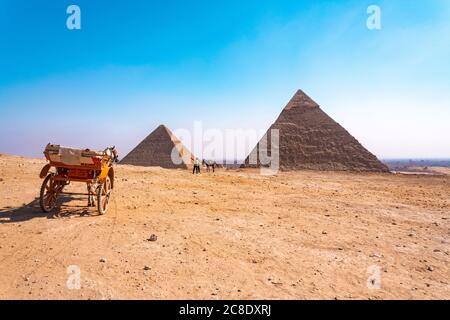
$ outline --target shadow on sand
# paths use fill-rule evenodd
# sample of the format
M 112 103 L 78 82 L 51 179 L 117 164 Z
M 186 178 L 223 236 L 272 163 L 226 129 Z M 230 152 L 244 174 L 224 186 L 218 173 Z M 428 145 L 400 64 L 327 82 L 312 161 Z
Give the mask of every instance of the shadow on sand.
M 74 200 L 88 200 L 83 198 L 70 195 L 61 195 L 58 199 L 57 207 L 49 213 L 46 213 L 42 211 L 39 205 L 39 198 L 36 198 L 31 202 L 20 207 L 15 208 L 9 207 L 0 208 L 0 224 L 21 222 L 30 220 L 34 218 L 41 218 L 46 217 L 49 219 L 76 216 L 83 217 L 95 215 L 94 211 L 86 206 L 76 205 L 68 205 L 66 204 Z

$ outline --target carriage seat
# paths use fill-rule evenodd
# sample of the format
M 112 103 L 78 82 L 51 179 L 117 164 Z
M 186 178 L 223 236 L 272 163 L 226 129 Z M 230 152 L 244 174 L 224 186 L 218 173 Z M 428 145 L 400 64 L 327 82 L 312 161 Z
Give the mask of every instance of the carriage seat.
M 86 164 L 90 165 L 94 164 L 93 157 L 103 157 L 104 152 L 95 151 L 88 149 L 80 149 L 65 147 L 49 143 L 46 147 L 44 153 L 47 153 L 50 161 L 58 162 L 67 165 L 81 165 Z

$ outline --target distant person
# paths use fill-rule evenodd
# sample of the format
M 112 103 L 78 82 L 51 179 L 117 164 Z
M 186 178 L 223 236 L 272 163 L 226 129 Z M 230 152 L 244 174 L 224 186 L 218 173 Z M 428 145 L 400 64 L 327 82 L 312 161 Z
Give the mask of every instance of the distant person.
M 194 162 L 193 173 L 194 174 L 200 174 L 200 162 L 198 158 L 196 158 Z

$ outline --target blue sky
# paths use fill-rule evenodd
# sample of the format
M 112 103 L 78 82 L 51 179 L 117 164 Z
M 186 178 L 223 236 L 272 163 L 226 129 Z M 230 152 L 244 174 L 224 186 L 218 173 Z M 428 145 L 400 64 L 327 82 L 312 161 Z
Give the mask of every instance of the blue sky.
M 80 147 L 102 148 L 114 144 L 125 154 L 161 122 L 173 129 L 183 128 L 192 129 L 194 121 L 201 120 L 205 128 L 230 129 L 246 128 L 267 129 L 297 89 L 302 88 L 331 116 L 351 133 L 371 151 L 381 158 L 423 158 L 450 157 L 450 2 L 445 0 L 392 1 L 263 1 L 187 1 L 0 0 L 0 152 L 39 157 L 47 141 Z M 380 6 L 382 14 L 382 30 L 368 30 L 366 8 L 372 4 Z M 81 7 L 82 30 L 68 30 L 66 9 L 71 3 Z

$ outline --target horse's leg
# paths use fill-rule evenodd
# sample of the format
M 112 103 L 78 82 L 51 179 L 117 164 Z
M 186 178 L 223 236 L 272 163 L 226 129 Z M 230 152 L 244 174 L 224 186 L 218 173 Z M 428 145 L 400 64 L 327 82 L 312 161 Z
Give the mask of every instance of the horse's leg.
M 87 183 L 88 198 L 88 207 L 91 207 L 92 206 L 91 197 L 90 185 L 88 184 Z

